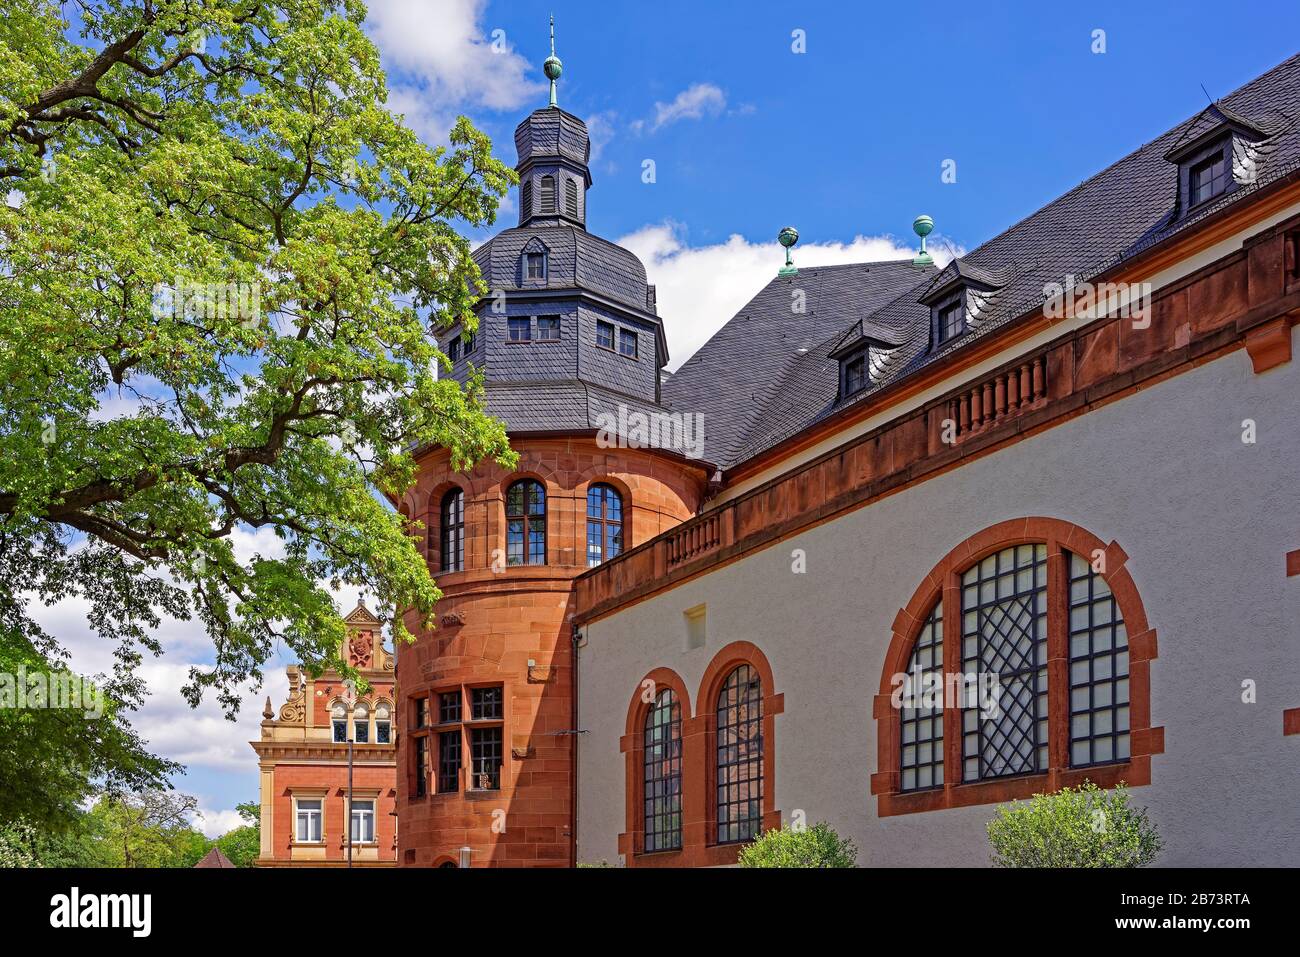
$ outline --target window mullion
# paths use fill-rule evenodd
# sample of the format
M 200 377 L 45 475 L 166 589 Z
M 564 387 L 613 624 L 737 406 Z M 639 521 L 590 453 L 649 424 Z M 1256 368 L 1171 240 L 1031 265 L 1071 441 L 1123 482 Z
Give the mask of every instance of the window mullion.
M 951 569 L 945 577 L 942 593 L 942 601 L 945 612 L 943 624 L 944 732 L 944 790 L 950 789 L 962 783 L 963 764 L 962 747 L 962 717 L 960 695 L 954 695 L 950 701 L 947 694 L 948 676 L 962 673 L 962 592 L 958 573 Z
M 1057 539 L 1048 539 L 1047 544 L 1047 633 L 1049 766 L 1047 770 L 1053 777 L 1048 787 L 1056 788 L 1054 777 L 1059 770 L 1069 767 L 1069 718 L 1070 708 L 1069 661 L 1068 558 Z

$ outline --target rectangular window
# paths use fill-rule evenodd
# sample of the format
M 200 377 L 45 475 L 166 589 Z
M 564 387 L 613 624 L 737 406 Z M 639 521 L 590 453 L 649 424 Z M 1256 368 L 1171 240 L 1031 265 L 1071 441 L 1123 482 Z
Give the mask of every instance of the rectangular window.
M 461 695 L 460 690 L 439 693 L 439 722 L 443 724 L 461 721 Z
M 531 340 L 531 317 L 511 317 L 507 320 L 508 324 L 508 341 L 513 342 L 523 342 Z
M 611 323 L 598 320 L 596 323 L 596 344 L 603 348 L 613 350 L 615 344 L 614 340 L 615 326 Z
M 376 743 L 381 744 L 387 744 L 391 743 L 391 723 L 387 720 L 376 720 Z
M 537 322 L 537 339 L 545 341 L 558 341 L 560 338 L 560 316 L 539 316 Z
M 625 329 L 619 329 L 619 352 L 623 355 L 636 359 L 638 355 L 637 334 L 633 331 Z
M 501 686 L 471 689 L 471 720 L 501 720 L 503 716 L 503 690 Z
M 415 797 L 424 797 L 427 792 L 428 766 L 428 738 L 424 736 L 414 738 L 414 757 L 416 778 L 415 783 Z
M 459 777 L 461 762 L 461 731 L 457 729 L 439 734 L 439 752 L 437 789 L 439 793 L 451 793 L 459 790 Z
M 545 279 L 545 254 L 538 252 L 526 253 L 526 277 L 531 280 L 541 280 Z
M 460 337 L 456 336 L 450 341 L 448 349 L 448 356 L 453 363 L 459 360 L 460 356 L 461 342 Z
M 334 743 L 346 743 L 347 739 L 347 723 L 346 719 L 336 719 L 332 721 L 333 731 L 333 739 Z
M 369 844 L 375 842 L 375 802 L 371 800 L 353 800 L 351 811 L 351 843 L 356 844 Z
M 301 843 L 318 843 L 323 840 L 322 821 L 322 799 L 299 799 L 296 803 L 296 842 Z
M 502 761 L 502 730 L 499 726 L 483 728 L 471 728 L 472 790 L 498 790 L 500 786 L 500 769 Z
M 964 300 L 961 298 L 941 309 L 938 316 L 939 342 L 945 342 L 965 332 Z
M 354 720 L 354 741 L 357 743 L 369 743 L 369 723 L 367 718 L 358 718 Z
M 1194 206 L 1207 201 L 1224 192 L 1227 186 L 1230 170 L 1225 160 L 1225 151 L 1221 150 L 1193 165 L 1189 172 L 1189 205 Z
M 851 395 L 864 389 L 866 385 L 866 354 L 861 354 L 849 360 L 845 366 L 845 374 L 844 395 Z
M 464 357 L 468 359 L 473 351 L 475 344 L 475 335 L 469 332 L 465 332 L 462 337 L 462 348 Z

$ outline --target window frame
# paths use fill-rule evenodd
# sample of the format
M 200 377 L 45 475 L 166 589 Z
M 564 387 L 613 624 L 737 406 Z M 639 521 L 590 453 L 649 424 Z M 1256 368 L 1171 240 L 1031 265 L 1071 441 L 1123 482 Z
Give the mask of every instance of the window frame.
M 439 558 L 438 565 L 440 572 L 446 574 L 464 571 L 465 522 L 464 515 L 464 489 L 458 486 L 453 486 L 442 495 L 439 505 Z
M 543 283 L 547 281 L 548 273 L 548 258 L 545 250 L 531 249 L 525 249 L 523 255 L 524 259 L 523 266 L 523 278 L 525 282 L 538 283 Z M 539 274 L 533 275 L 534 259 L 539 266 Z
M 619 327 L 617 337 L 618 355 L 634 360 L 639 359 L 639 342 L 637 331 L 624 327 Z M 631 343 L 630 352 L 624 345 L 629 342 Z
M 507 486 L 504 505 L 505 512 L 506 560 L 507 567 L 544 566 L 548 563 L 547 546 L 548 496 L 546 486 L 540 479 L 530 476 L 524 476 L 513 481 Z M 511 526 L 513 522 L 521 522 L 519 545 L 520 560 L 512 561 L 512 535 Z M 511 498 L 515 488 L 521 488 L 520 511 L 513 513 Z M 537 549 L 533 546 L 540 535 L 540 560 L 533 560 Z M 538 498 L 540 492 L 540 512 L 534 512 L 533 507 Z M 536 531 L 533 526 L 540 518 L 541 531 Z
M 626 504 L 620 491 L 609 482 L 592 482 L 587 488 L 586 547 L 587 567 L 591 568 L 617 557 L 626 549 L 627 538 L 626 517 Z M 592 561 L 593 529 L 599 540 L 596 547 L 600 550 L 600 558 Z M 598 513 L 593 515 L 593 493 L 598 497 Z M 611 500 L 617 504 L 617 517 L 611 517 Z M 613 544 L 617 536 L 617 545 Z
M 325 804 L 324 795 L 299 796 L 294 794 L 293 799 L 294 823 L 294 844 L 309 845 L 321 845 L 326 843 L 326 833 L 324 824 Z M 301 837 L 304 811 L 303 803 L 318 805 L 313 809 L 305 809 L 308 823 L 308 835 L 311 831 L 310 823 L 314 812 L 314 818 L 317 824 L 318 838 Z
M 562 317 L 556 313 L 537 316 L 537 335 L 535 341 L 548 343 L 561 341 L 562 335 Z M 555 335 L 543 335 L 543 329 L 553 329 Z
M 684 799 L 683 786 L 683 745 L 681 704 L 671 686 L 660 690 L 646 708 L 643 723 L 641 816 L 642 853 L 657 853 L 681 850 L 683 838 Z M 675 796 L 676 807 L 662 812 L 657 804 L 660 798 L 670 799 Z M 654 748 L 666 748 L 667 757 L 652 758 Z M 666 824 L 660 827 L 660 819 L 676 816 L 676 825 Z M 665 710 L 669 713 L 665 720 L 658 719 Z M 666 734 L 659 733 L 662 728 L 667 728 Z M 655 793 L 650 793 L 653 784 Z M 666 708 L 662 703 L 666 697 Z
M 604 349 L 612 352 L 616 352 L 617 336 L 617 327 L 615 323 L 601 319 L 597 319 L 595 326 L 595 343 L 598 348 Z M 608 329 L 609 339 L 608 344 L 602 342 L 602 332 Z
M 378 844 L 377 818 L 377 809 L 378 801 L 374 798 L 354 798 L 348 802 L 349 834 L 351 846 L 372 846 Z M 366 812 L 358 805 L 369 805 L 369 820 L 371 837 L 368 839 L 357 837 L 355 833 L 358 822 L 365 820 Z
M 951 550 L 928 574 L 897 618 L 882 668 L 879 690 L 872 707 L 877 724 L 877 767 L 870 779 L 879 817 L 946 808 L 1004 802 L 1089 780 L 1105 789 L 1122 782 L 1134 787 L 1151 783 L 1151 756 L 1164 751 L 1164 729 L 1150 726 L 1150 664 L 1157 656 L 1155 632 L 1149 627 L 1140 596 L 1127 567 L 1127 555 L 1117 543 L 1106 544 L 1082 527 L 1056 519 L 1038 517 L 1006 521 L 977 533 Z M 916 639 L 932 606 L 942 598 L 945 617 L 958 624 L 964 619 L 961 575 L 1000 550 L 1023 545 L 1046 545 L 1047 765 L 1029 773 L 968 781 L 962 775 L 963 763 L 961 701 L 948 697 L 944 704 L 944 745 L 945 771 L 943 787 L 905 793 L 901 788 L 900 711 L 894 696 L 898 676 L 905 672 Z M 1100 562 L 1098 573 L 1112 596 L 1127 633 L 1129 681 L 1129 758 L 1078 766 L 1070 761 L 1069 555 Z M 954 635 L 944 645 L 944 674 L 963 673 L 962 638 Z
M 932 339 L 935 343 L 935 348 L 941 348 L 967 334 L 970 330 L 966 313 L 966 300 L 965 289 L 962 288 L 938 301 L 931 307 L 932 319 Z M 950 334 L 947 330 L 946 316 L 955 309 L 959 322 L 959 330 Z
M 507 344 L 526 344 L 532 342 L 532 316 L 508 316 L 507 321 L 507 335 L 505 340 Z M 522 331 L 522 334 L 516 335 L 517 331 Z

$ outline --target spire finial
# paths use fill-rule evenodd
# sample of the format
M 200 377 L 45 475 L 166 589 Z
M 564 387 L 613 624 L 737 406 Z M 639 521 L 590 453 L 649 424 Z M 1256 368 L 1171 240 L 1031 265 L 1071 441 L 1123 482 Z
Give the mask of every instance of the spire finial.
M 557 107 L 557 80 L 561 77 L 563 68 L 562 61 L 555 55 L 554 28 L 554 18 L 553 13 L 550 17 L 550 42 L 551 52 L 549 57 L 544 62 L 544 72 L 550 82 L 549 107 Z
M 799 234 L 796 228 L 792 226 L 786 226 L 779 231 L 778 241 L 785 249 L 785 265 L 779 269 L 778 275 L 782 276 L 793 275 L 798 272 L 797 268 L 793 265 L 791 251 L 793 246 L 798 242 Z
M 913 265 L 923 267 L 933 265 L 933 259 L 926 248 L 926 238 L 934 228 L 934 221 L 929 215 L 921 214 L 913 221 L 913 229 L 920 239 L 920 249 L 912 261 Z

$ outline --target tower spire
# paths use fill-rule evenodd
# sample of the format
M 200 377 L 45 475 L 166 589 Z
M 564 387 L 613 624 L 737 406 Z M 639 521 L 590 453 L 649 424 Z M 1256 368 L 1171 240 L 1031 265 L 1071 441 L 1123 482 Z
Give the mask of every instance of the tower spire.
M 549 107 L 557 107 L 557 81 L 562 75 L 562 61 L 555 55 L 554 24 L 554 18 L 553 13 L 550 17 L 550 55 L 544 62 L 544 72 L 550 82 Z

